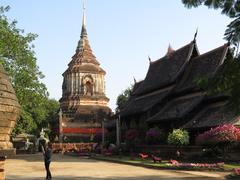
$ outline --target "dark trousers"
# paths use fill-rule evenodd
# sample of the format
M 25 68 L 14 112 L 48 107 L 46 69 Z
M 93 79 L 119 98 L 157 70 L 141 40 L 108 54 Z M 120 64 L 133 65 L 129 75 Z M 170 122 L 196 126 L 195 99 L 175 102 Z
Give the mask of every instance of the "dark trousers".
M 50 164 L 50 162 L 47 162 L 45 161 L 46 177 L 46 179 L 51 179 L 52 178 L 51 173 L 49 168 Z

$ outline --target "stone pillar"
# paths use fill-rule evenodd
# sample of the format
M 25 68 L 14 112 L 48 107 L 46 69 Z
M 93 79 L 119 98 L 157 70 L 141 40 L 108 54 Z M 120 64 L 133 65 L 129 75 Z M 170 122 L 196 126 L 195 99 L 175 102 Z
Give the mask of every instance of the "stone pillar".
M 70 86 L 69 79 L 69 75 L 67 74 L 65 74 L 66 78 L 67 90 L 67 95 L 70 91 Z
M 74 91 L 73 84 L 74 80 L 73 82 L 73 77 L 74 77 L 73 73 L 70 74 L 71 82 L 71 94 L 72 96 L 74 92 L 72 91 Z
M 62 110 L 60 107 L 59 116 L 59 142 L 62 143 L 63 139 L 63 135 L 62 132 L 63 134 L 62 129 Z
M 79 73 L 76 73 L 76 94 L 79 94 L 79 85 L 80 87 L 79 82 Z
M 102 74 L 99 76 L 101 77 L 100 80 L 100 90 L 99 90 L 101 94 L 104 94 L 104 87 L 103 89 L 104 83 L 104 79 L 102 78 L 104 78 Z
M 103 119 L 102 124 L 102 145 L 106 144 L 105 143 L 105 123 Z

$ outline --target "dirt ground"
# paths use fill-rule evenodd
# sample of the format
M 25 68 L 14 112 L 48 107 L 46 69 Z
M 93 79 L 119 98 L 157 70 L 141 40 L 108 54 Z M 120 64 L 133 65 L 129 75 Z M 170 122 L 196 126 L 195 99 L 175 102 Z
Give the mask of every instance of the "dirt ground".
M 65 155 L 57 154 L 53 154 L 53 160 L 50 167 L 53 176 L 52 180 L 121 180 L 157 180 L 161 179 L 172 180 L 170 179 L 179 180 L 186 180 L 190 179 L 197 180 L 224 179 L 225 173 L 207 172 L 186 171 L 164 170 L 159 170 L 149 169 L 145 168 L 106 162 L 91 159 L 82 157 L 76 157 Z M 11 159 L 7 159 L 5 164 L 6 180 L 41 180 L 45 179 L 45 172 L 42 154 L 35 154 L 31 155 L 17 155 Z

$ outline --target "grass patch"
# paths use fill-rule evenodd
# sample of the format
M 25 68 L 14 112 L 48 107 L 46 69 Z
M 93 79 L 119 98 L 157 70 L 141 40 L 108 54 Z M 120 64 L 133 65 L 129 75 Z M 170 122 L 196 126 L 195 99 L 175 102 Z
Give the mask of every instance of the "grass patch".
M 143 160 L 139 158 L 136 158 L 132 159 L 128 156 L 122 156 L 120 159 L 119 156 L 103 156 L 99 155 L 101 156 L 96 156 L 96 159 L 103 160 L 105 160 L 117 162 L 130 164 L 135 165 L 141 165 L 151 167 L 155 167 L 155 168 L 159 167 L 166 168 L 170 166 L 168 164 L 167 166 L 167 161 L 162 161 L 161 163 L 157 162 L 159 163 L 154 163 L 152 160 L 148 159 Z
M 227 170 L 231 170 L 235 168 L 240 168 L 240 163 L 228 163 L 224 164 L 224 169 Z
M 96 159 L 109 161 L 127 164 L 141 166 L 153 168 L 166 169 L 172 169 L 177 170 L 175 169 L 184 170 L 191 170 L 204 171 L 208 170 L 221 171 L 232 171 L 232 169 L 236 168 L 240 168 L 240 164 L 238 163 L 227 163 L 225 164 L 221 167 L 209 168 L 201 167 L 183 166 L 185 167 L 179 166 L 175 166 L 170 164 L 168 160 L 164 160 L 161 162 L 154 163 L 153 160 L 149 159 L 146 159 L 142 160 L 141 158 L 135 157 L 133 160 L 131 157 L 127 156 L 120 156 L 122 157 L 116 156 L 105 156 L 99 155 L 95 157 Z M 207 161 L 206 163 L 208 163 Z

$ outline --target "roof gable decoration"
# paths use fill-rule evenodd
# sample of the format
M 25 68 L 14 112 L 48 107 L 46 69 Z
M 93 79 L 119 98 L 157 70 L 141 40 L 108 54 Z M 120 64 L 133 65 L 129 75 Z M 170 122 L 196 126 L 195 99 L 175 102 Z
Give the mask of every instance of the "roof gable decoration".
M 172 48 L 172 47 L 170 43 L 169 44 L 166 55 L 164 56 L 169 56 L 176 51 Z
M 185 46 L 173 52 L 172 50 L 171 55 L 172 56 L 165 56 L 153 62 L 151 62 L 147 73 L 143 83 L 141 85 L 136 91 L 135 93 L 138 94 L 142 94 L 147 93 L 167 85 L 169 85 L 174 82 L 183 71 L 186 65 L 190 59 L 194 57 L 199 55 L 197 47 L 195 41 L 191 42 Z

